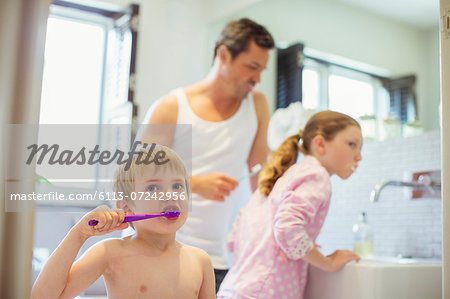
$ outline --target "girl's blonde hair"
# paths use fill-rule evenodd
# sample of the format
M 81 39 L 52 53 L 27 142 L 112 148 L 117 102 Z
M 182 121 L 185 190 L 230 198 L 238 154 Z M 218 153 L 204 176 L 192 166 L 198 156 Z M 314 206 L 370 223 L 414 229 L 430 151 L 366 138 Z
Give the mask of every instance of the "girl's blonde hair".
M 271 153 L 270 159 L 261 172 L 258 179 L 258 186 L 260 191 L 263 195 L 268 196 L 276 182 L 284 173 L 287 169 L 295 163 L 297 159 L 299 150 L 305 155 L 310 154 L 312 140 L 318 135 L 323 136 L 325 140 L 330 141 L 341 131 L 345 129 L 349 126 L 360 126 L 357 121 L 347 115 L 337 112 L 328 110 L 316 113 L 309 119 L 303 131 L 301 130 L 299 133 L 289 137 L 279 146 L 277 150 Z M 299 147 L 300 138 L 303 141 Z
M 173 171 L 182 175 L 184 179 L 186 188 L 186 198 L 188 201 L 191 197 L 191 187 L 187 171 L 183 162 L 176 152 L 165 146 L 157 145 L 151 150 L 142 150 L 132 158 L 133 160 L 128 170 L 125 170 L 125 164 L 120 166 L 116 171 L 114 182 L 114 192 L 123 192 L 123 199 L 129 203 L 133 201 L 129 199 L 133 197 L 131 195 L 135 190 L 135 181 L 143 179 L 144 171 L 146 175 L 153 175 L 162 171 Z M 169 160 L 165 164 L 158 165 L 153 162 L 149 164 L 141 163 L 138 164 L 136 160 L 139 156 L 141 161 L 145 158 L 149 161 L 153 161 L 158 154 L 159 156 L 162 151 L 165 155 L 162 160 L 164 161 Z M 151 152 L 149 157 L 146 156 Z

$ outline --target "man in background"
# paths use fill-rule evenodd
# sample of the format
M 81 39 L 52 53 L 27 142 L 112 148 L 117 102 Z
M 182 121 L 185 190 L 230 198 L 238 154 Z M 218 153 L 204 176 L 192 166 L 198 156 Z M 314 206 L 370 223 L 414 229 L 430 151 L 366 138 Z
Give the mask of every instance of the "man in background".
M 213 66 L 206 78 L 190 86 L 179 88 L 155 102 L 149 110 L 144 120 L 144 124 L 192 124 L 192 207 L 187 222 L 177 234 L 177 238 L 180 242 L 203 249 L 210 255 L 215 269 L 217 290 L 227 271 L 226 252 L 225 245 L 234 202 L 232 191 L 238 186 L 237 179 L 244 174 L 245 166 L 250 171 L 254 165 L 265 163 L 268 154 L 267 139 L 267 129 L 269 118 L 269 109 L 265 95 L 253 89 L 260 80 L 261 73 L 266 67 L 269 56 L 269 50 L 274 47 L 274 41 L 270 33 L 262 26 L 246 18 L 228 23 L 222 31 L 215 45 Z M 183 132 L 177 128 L 169 135 L 164 143 L 179 153 L 183 151 Z M 257 186 L 257 176 L 253 176 L 249 181 L 253 192 Z

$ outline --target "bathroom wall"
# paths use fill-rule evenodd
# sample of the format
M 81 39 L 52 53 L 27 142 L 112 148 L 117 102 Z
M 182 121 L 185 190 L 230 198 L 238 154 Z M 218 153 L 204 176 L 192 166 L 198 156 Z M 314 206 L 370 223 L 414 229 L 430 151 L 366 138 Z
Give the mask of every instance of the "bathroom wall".
M 380 142 L 368 142 L 363 145 L 362 155 L 363 159 L 355 173 L 348 179 L 344 181 L 333 175 L 332 180 L 333 191 L 330 208 L 321 233 L 316 242 L 322 246 L 323 252 L 328 254 L 337 249 L 352 249 L 353 243 L 352 226 L 357 220 L 359 214 L 363 211 L 367 212 L 369 224 L 372 228 L 374 235 L 374 254 L 380 256 L 396 256 L 400 254 L 407 256 L 431 258 L 442 258 L 442 237 L 441 200 L 432 198 L 411 199 L 411 188 L 387 186 L 381 192 L 378 202 L 374 203 L 369 202 L 370 194 L 376 184 L 386 180 L 410 180 L 410 173 L 431 170 L 439 170 L 441 166 L 440 135 L 439 131 L 432 131 L 416 137 L 393 139 Z

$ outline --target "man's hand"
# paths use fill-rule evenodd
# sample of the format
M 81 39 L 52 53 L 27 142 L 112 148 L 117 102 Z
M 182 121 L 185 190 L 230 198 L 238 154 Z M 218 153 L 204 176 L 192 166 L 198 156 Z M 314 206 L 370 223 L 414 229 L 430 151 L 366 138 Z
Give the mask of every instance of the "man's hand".
M 194 176 L 192 179 L 192 192 L 198 194 L 204 198 L 212 200 L 220 201 L 224 201 L 226 196 L 230 195 L 231 191 L 232 191 L 239 185 L 237 180 L 222 173 L 218 172 L 214 172 L 207 175 L 201 176 Z

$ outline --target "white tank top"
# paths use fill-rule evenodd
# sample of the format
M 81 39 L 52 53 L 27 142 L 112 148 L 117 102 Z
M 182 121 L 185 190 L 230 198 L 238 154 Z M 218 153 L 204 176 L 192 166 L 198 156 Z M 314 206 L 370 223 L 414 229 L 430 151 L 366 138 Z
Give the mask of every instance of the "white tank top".
M 218 122 L 206 121 L 197 116 L 192 110 L 183 89 L 179 88 L 172 92 L 177 97 L 178 105 L 178 115 L 177 124 L 192 124 L 192 165 L 186 165 L 188 169 L 192 169 L 192 176 L 203 175 L 218 171 L 237 179 L 242 175 L 247 168 L 247 162 L 257 129 L 257 118 L 251 93 L 242 102 L 237 112 L 226 120 Z M 183 243 L 203 249 L 210 255 L 214 268 L 219 269 L 227 269 L 226 252 L 226 239 L 230 225 L 231 217 L 234 205 L 238 199 L 239 195 L 235 190 L 222 202 L 205 199 L 196 194 L 192 194 L 191 209 L 186 223 L 177 233 L 177 240 Z M 172 148 L 177 152 L 183 152 L 183 140 L 188 137 L 177 127 Z

